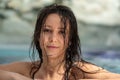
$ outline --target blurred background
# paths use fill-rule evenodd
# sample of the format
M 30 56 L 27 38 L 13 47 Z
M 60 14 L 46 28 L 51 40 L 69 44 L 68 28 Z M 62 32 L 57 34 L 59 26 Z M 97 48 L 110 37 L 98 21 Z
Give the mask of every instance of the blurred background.
M 26 61 L 30 60 L 29 57 L 29 49 L 32 38 L 33 32 L 35 25 L 37 15 L 39 10 L 43 7 L 50 4 L 55 3 L 66 5 L 72 9 L 77 19 L 79 31 L 79 34 L 81 41 L 82 55 L 84 59 L 95 64 L 104 68 L 110 71 L 120 73 L 120 23 L 120 0 L 0 0 L 0 64 L 11 63 L 9 62 L 20 61 Z

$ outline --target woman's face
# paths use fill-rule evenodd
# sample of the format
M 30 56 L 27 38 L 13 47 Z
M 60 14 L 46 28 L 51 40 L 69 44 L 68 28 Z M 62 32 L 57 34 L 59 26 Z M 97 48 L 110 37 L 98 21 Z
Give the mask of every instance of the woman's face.
M 57 14 L 50 14 L 46 19 L 46 20 L 41 30 L 40 39 L 39 38 L 40 44 L 40 46 L 42 50 L 42 54 L 45 56 L 49 57 L 50 58 L 57 58 L 61 56 L 64 57 L 65 51 L 68 45 L 68 40 L 69 28 L 69 24 L 67 23 L 66 29 L 64 32 L 64 26 L 65 25 L 61 24 L 61 19 L 59 15 Z M 65 36 L 65 37 L 63 36 L 64 34 Z

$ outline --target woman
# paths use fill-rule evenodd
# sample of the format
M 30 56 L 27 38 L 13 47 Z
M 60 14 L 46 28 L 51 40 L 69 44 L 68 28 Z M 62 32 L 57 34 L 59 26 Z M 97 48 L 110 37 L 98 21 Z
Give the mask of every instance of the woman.
M 42 9 L 39 14 L 37 20 L 34 33 L 32 45 L 33 49 L 33 55 L 34 54 L 36 53 L 34 51 L 37 50 L 38 58 L 40 58 L 36 61 L 30 62 L 19 62 L 3 65 L 0 66 L 0 80 L 7 80 L 11 79 L 16 80 L 29 80 L 33 79 L 46 80 L 69 80 L 88 79 L 118 79 L 120 78 L 120 74 L 118 74 L 112 73 L 93 64 L 87 62 L 82 59 L 81 56 L 80 41 L 78 35 L 77 28 L 77 24 L 76 19 L 72 11 L 67 7 L 66 6 L 53 4 Z

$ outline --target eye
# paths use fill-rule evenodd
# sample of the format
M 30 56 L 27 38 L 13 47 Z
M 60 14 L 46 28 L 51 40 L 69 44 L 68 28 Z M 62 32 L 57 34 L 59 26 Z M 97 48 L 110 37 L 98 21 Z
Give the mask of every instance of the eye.
M 47 32 L 48 33 L 52 31 L 49 29 L 43 29 L 43 32 Z
M 65 34 L 65 31 L 64 30 L 60 30 L 59 33 L 63 35 Z

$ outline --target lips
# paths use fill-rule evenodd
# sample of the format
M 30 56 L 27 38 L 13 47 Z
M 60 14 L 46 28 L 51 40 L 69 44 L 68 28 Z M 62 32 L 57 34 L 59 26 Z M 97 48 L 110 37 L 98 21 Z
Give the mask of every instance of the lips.
M 54 49 L 59 47 L 56 46 L 47 46 L 47 48 L 49 48 Z

